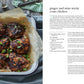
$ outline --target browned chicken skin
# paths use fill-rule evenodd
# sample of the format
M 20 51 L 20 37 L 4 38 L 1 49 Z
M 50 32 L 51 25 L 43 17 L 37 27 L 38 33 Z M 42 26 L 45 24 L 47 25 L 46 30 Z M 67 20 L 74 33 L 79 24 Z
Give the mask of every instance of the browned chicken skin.
M 6 56 L 8 55 L 4 54 L 1 54 L 0 52 L 0 68 L 1 70 L 4 66 L 6 62 L 7 57 Z
M 10 48 L 15 52 L 20 54 L 24 54 L 28 53 L 29 47 L 29 39 L 25 36 L 24 35 L 21 39 L 17 39 L 11 42 L 10 44 Z
M 28 69 L 29 67 L 29 62 L 30 61 L 26 60 L 27 59 L 22 56 L 15 53 L 10 53 L 9 58 L 9 66 L 11 70 L 12 71 L 16 71 L 21 70 L 19 71 L 24 71 L 24 68 Z
M 0 40 L 0 52 L 3 51 L 3 50 L 8 48 L 9 47 L 9 43 L 10 43 L 8 38 L 4 38 Z
M 15 71 L 15 72 L 19 70 L 20 71 L 25 71 L 29 68 L 30 64 L 30 61 L 27 60 L 30 60 L 28 56 L 29 46 L 30 48 L 30 43 L 28 38 L 25 34 L 24 36 L 25 30 L 25 26 L 22 25 L 17 23 L 10 23 L 7 25 L 0 24 L 0 69 L 5 68 L 3 69 L 7 69 L 7 68 L 11 70 L 11 71 Z
M 4 35 L 6 34 L 6 27 L 2 24 L 0 22 L 0 38 Z
M 10 38 L 17 38 L 23 36 L 23 35 L 25 31 L 25 30 L 24 26 L 21 25 L 17 23 L 10 23 L 7 25 L 8 29 L 8 34 Z

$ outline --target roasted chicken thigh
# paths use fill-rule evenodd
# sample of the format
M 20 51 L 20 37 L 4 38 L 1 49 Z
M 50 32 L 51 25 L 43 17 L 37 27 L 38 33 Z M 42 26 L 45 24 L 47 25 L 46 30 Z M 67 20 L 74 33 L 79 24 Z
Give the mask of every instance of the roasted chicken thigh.
M 17 23 L 10 23 L 7 25 L 8 29 L 8 34 L 10 38 L 17 38 L 23 36 L 23 35 L 25 31 L 25 30 L 24 26 Z
M 25 26 L 18 23 L 12 22 L 10 23 L 9 23 L 5 25 L 0 23 L 0 69 L 4 70 L 5 68 L 5 70 L 8 69 L 11 71 L 16 72 L 20 71 L 24 71 L 28 70 L 29 67 L 31 62 L 30 61 L 29 53 L 28 52 L 30 47 L 30 43 L 28 38 L 25 33 Z
M 20 70 L 21 71 L 25 71 L 23 70 L 29 68 L 29 61 L 27 59 L 20 55 L 15 53 L 10 53 L 9 58 L 9 66 L 11 70 L 12 71 L 16 71 Z
M 15 52 L 20 54 L 24 54 L 28 53 L 29 47 L 29 39 L 25 36 L 22 37 L 22 38 L 14 40 L 15 41 L 11 41 L 10 45 L 10 49 L 11 49 Z

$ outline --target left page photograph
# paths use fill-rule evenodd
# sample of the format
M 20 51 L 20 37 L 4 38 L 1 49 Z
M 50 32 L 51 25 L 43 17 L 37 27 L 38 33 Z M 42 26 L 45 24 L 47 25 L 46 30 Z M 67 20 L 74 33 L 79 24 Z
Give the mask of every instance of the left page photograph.
M 0 0 L 0 80 L 1 78 L 0 83 L 3 84 L 15 84 L 19 83 L 30 84 L 42 84 L 42 71 L 43 71 L 42 67 L 43 59 L 42 60 L 43 54 L 43 30 L 42 26 L 43 20 L 43 1 L 41 0 L 36 0 L 38 1 L 32 0 Z

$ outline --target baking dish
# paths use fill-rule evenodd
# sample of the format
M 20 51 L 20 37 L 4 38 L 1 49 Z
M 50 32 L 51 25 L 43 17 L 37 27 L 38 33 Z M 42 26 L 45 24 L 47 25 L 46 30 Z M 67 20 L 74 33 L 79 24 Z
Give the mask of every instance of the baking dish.
M 38 59 L 37 61 L 33 63 L 28 71 L 22 72 L 0 72 L 0 75 L 28 75 L 32 73 L 37 69 L 38 65 Z M 36 25 L 35 21 L 32 17 L 28 17 L 27 15 L 28 20 L 35 29 L 36 29 Z

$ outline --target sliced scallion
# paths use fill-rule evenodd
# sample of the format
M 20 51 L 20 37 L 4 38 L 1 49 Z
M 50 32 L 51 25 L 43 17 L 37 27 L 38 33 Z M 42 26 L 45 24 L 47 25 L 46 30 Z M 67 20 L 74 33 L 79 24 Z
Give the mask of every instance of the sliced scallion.
M 5 49 L 1 51 L 3 52 L 0 53 L 6 53 L 6 50 Z
M 26 69 L 28 68 L 23 68 L 24 71 L 28 70 Z
M 0 45 L 3 45 L 2 41 L 1 43 L 0 41 Z
M 15 28 L 17 28 L 17 26 L 15 24 Z
M 8 58 L 10 56 L 8 55 L 5 57 Z
M 22 47 L 20 46 L 17 47 L 18 49 Z
M 17 43 L 22 43 L 19 41 L 17 41 Z

